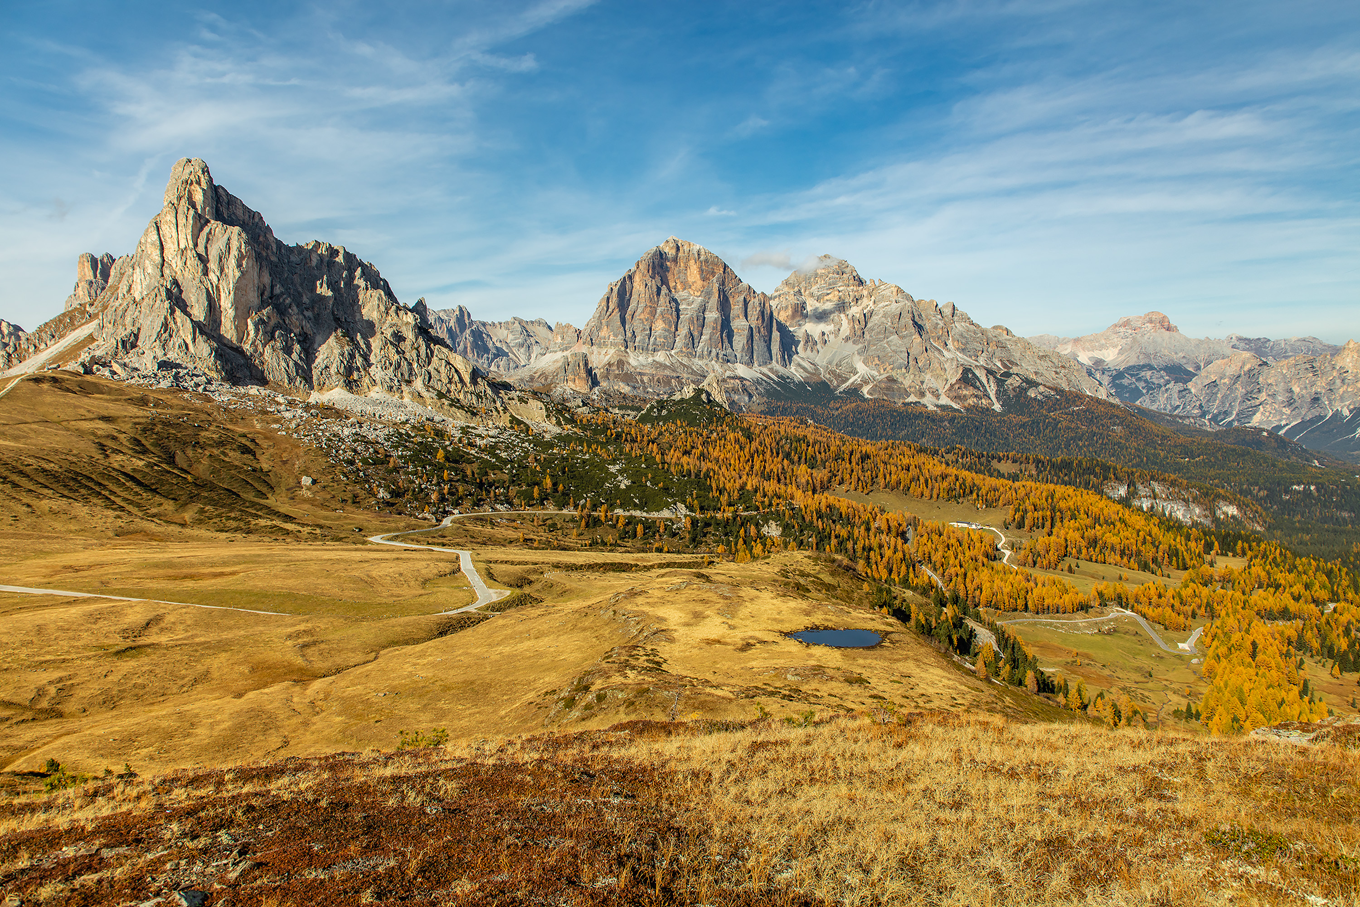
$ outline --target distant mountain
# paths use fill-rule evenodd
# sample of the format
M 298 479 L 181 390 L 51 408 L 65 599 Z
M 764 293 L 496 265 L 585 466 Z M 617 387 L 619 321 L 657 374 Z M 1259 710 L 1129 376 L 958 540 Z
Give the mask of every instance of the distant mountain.
M 1354 343 L 1340 349 L 1310 337 L 1281 341 L 1232 335 L 1221 340 L 1185 338 L 1161 312 L 1121 320 L 1102 333 L 1074 338 L 1019 338 L 1003 326 L 981 327 L 953 304 L 916 299 L 896 285 L 864 278 L 847 262 L 828 255 L 791 274 L 769 295 L 751 288 L 714 252 L 671 236 L 608 286 L 585 327 L 516 318 L 498 322 L 477 321 L 465 307 L 441 311 L 401 304 L 374 266 L 324 241 L 289 246 L 277 240 L 263 217 L 214 182 L 205 162 L 185 158 L 174 166 L 162 206 L 130 256 L 82 254 L 64 313 L 31 332 L 0 322 L 0 369 L 56 362 L 115 376 L 184 365 L 230 382 L 418 398 L 432 405 L 499 411 L 513 384 L 528 390 L 562 389 L 608 401 L 622 394 L 658 399 L 701 386 L 740 409 L 830 393 L 950 412 L 1003 410 L 1062 391 L 1118 400 L 1186 418 L 1203 427 L 1249 426 L 1270 429 L 1337 455 L 1360 456 L 1360 409 Z
M 1035 344 L 1055 351 L 1096 368 L 1116 370 L 1141 366 L 1179 366 L 1197 372 L 1207 365 L 1239 352 L 1247 352 L 1271 362 L 1302 355 L 1313 356 L 1338 352 L 1340 348 L 1312 337 L 1275 340 L 1230 334 L 1224 339 L 1192 338 L 1181 333 L 1164 313 L 1153 311 L 1143 315 L 1123 318 L 1104 331 L 1075 338 L 1041 335 L 1029 338 Z
M 1311 337 L 1275 340 L 1231 334 L 1222 339 L 1185 337 L 1160 311 L 1123 319 L 1101 332 L 1071 339 L 1046 335 L 1030 338 L 1032 342 L 1086 364 L 1118 400 L 1188 418 L 1207 427 L 1251 426 L 1272 430 L 1314 449 L 1352 458 L 1360 454 L 1360 378 L 1352 341 L 1344 349 Z
M 516 317 L 500 322 L 476 321 L 464 306 L 453 309 L 428 311 L 428 317 L 432 330 L 449 344 L 453 350 L 476 364 L 487 372 L 509 372 L 529 364 L 548 349 L 554 338 L 554 328 L 541 318 L 530 321 Z M 424 304 L 421 298 L 416 306 Z
M 746 285 L 714 252 L 673 237 L 644 254 L 624 276 L 610 285 L 584 329 L 558 324 L 547 347 L 536 353 L 522 343 L 531 360 L 508 375 L 519 384 L 539 386 L 569 381 L 580 391 L 594 388 L 651 397 L 668 396 L 688 386 L 719 382 L 727 398 L 744 406 L 801 393 L 811 385 L 829 384 L 841 392 L 930 406 L 1002 408 L 1002 386 L 1056 387 L 1105 397 L 1104 388 L 1080 365 L 1019 338 L 1003 327 L 981 328 L 953 305 L 917 300 L 895 285 L 865 280 L 845 261 L 824 255 L 813 268 L 794 272 L 769 296 Z M 486 369 L 525 355 L 494 336 L 494 325 L 467 320 L 455 310 L 438 313 L 449 343 Z
M 1273 363 L 1247 352 L 1240 352 L 1210 364 L 1188 382 L 1164 387 L 1146 397 L 1149 408 L 1197 419 L 1218 426 L 1250 426 L 1269 429 L 1316 450 L 1353 457 L 1360 449 L 1360 344 L 1353 340 L 1333 354 L 1297 356 Z

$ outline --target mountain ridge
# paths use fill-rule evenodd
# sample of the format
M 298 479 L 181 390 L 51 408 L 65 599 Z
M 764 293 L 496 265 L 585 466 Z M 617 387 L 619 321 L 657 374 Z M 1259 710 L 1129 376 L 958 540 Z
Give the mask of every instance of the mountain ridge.
M 793 272 L 771 295 L 754 290 L 713 252 L 673 236 L 642 255 L 632 268 L 609 286 L 584 329 L 558 324 L 546 349 L 506 376 L 525 386 L 552 384 L 570 375 L 579 391 L 595 389 L 657 398 L 715 378 L 723 383 L 730 398 L 744 406 L 810 383 L 827 382 L 844 391 L 933 407 L 1002 406 L 1001 385 L 1018 375 L 1030 383 L 1106 396 L 1104 389 L 1080 366 L 1032 345 L 1003 327 L 982 328 L 953 304 L 917 300 L 895 285 L 863 278 L 844 260 L 822 255 L 815 267 Z M 471 358 L 485 369 L 523 357 L 502 343 L 478 352 L 493 331 L 489 323 L 469 321 L 456 310 L 444 310 L 436 319 L 451 347 L 475 353 Z
M 1266 428 L 1320 451 L 1345 456 L 1360 456 L 1360 361 L 1354 339 L 1340 347 L 1309 336 L 1275 340 L 1232 334 L 1223 339 L 1185 337 L 1161 311 L 1123 318 L 1104 331 L 1075 338 L 1040 335 L 1030 340 L 1088 365 L 1117 400 L 1188 419 L 1207 428 L 1240 427 Z

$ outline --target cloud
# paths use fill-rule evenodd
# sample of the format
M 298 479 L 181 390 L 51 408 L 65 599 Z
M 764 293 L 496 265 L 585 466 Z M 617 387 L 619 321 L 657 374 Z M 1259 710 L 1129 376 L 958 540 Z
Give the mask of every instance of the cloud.
M 724 209 L 716 205 L 714 205 L 705 211 L 705 214 L 709 216 L 732 217 L 737 215 L 736 211 Z
M 787 272 L 809 273 L 833 261 L 841 261 L 831 256 L 808 256 L 796 262 L 787 251 L 759 251 L 741 259 L 740 265 L 743 269 L 767 267 Z
M 787 252 L 766 251 L 762 250 L 743 258 L 740 263 L 740 268 L 745 269 L 763 267 L 775 268 L 782 271 L 790 271 L 795 270 L 795 265 Z
M 733 129 L 733 134 L 740 138 L 746 138 L 761 131 L 770 125 L 769 120 L 755 114 L 751 114 Z

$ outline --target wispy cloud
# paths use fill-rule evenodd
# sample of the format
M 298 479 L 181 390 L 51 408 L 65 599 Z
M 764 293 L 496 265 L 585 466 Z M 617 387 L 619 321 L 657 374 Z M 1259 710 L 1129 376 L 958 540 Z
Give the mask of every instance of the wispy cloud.
M 1206 332 L 1227 313 L 1243 333 L 1267 333 L 1286 303 L 1296 306 L 1292 329 L 1337 339 L 1360 332 L 1355 308 L 1360 195 L 1353 149 L 1360 144 L 1360 10 L 1349 4 L 1215 3 L 1146 8 L 1081 0 L 945 0 L 941 2 L 703 6 L 686 18 L 665 7 L 635 7 L 625 14 L 581 0 L 487 4 L 453 0 L 374 12 L 352 1 L 257 13 L 128 14 L 113 23 L 116 41 L 33 4 L 13 12 L 9 61 L 0 61 L 0 163 L 12 177 L 0 189 L 0 263 L 12 295 L 0 299 L 0 316 L 29 324 L 61 307 L 78 251 L 128 251 L 160 203 L 160 182 L 179 155 L 204 156 L 223 185 L 262 211 L 284 240 L 335 239 L 375 262 L 404 299 L 424 295 L 435 307 L 465 303 L 481 318 L 521 314 L 584 321 L 606 284 L 672 232 L 725 253 L 766 290 L 814 253 L 831 253 L 917 294 L 955 300 L 979 320 L 1028 332 L 1097 330 L 1122 315 L 1160 307 L 1188 332 Z M 51 219 L 53 197 L 70 206 L 63 220 Z

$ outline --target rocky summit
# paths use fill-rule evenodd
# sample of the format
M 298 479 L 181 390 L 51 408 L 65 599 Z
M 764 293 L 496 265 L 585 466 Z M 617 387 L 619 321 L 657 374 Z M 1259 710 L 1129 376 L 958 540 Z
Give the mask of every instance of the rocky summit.
M 1003 327 L 981 328 L 953 305 L 917 300 L 895 285 L 862 279 L 850 264 L 824 255 L 813 268 L 794 272 L 770 295 L 744 284 L 723 260 L 702 246 L 672 237 L 643 255 L 632 269 L 610 285 L 584 329 L 556 325 L 550 343 L 507 376 L 520 384 L 537 386 L 567 382 L 577 390 L 601 389 L 654 397 L 674 394 L 687 386 L 718 382 L 732 402 L 745 405 L 817 384 L 879 398 L 937 406 L 1001 406 L 1003 384 L 1044 385 L 1104 396 L 1104 388 L 1078 363 L 1025 341 Z M 484 348 L 497 326 L 468 320 L 456 311 L 441 314 L 447 340 L 485 368 L 523 355 L 494 339 Z
M 1042 334 L 1029 340 L 1087 365 L 1115 398 L 1166 413 L 1186 417 L 1208 427 L 1250 426 L 1273 430 L 1317 450 L 1343 455 L 1360 452 L 1360 378 L 1354 341 L 1340 348 L 1310 336 L 1276 340 L 1231 334 L 1222 339 L 1186 337 L 1163 313 L 1153 311 L 1141 316 L 1123 318 L 1102 332 L 1071 339 Z
M 88 342 L 76 365 L 84 371 L 123 375 L 168 367 L 192 368 L 220 381 L 322 391 L 337 389 L 356 395 L 378 394 L 477 409 L 497 406 L 496 394 L 470 360 L 454 352 L 433 332 L 423 305 L 411 309 L 399 303 L 377 269 L 342 247 L 319 241 L 290 246 L 278 240 L 262 216 L 215 182 L 203 160 L 182 159 L 174 165 L 160 212 L 151 220 L 133 254 L 117 259 L 82 256 L 78 264 L 77 284 L 64 316 L 87 315 Z

